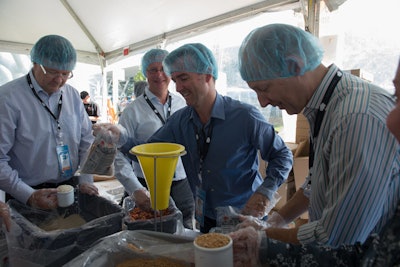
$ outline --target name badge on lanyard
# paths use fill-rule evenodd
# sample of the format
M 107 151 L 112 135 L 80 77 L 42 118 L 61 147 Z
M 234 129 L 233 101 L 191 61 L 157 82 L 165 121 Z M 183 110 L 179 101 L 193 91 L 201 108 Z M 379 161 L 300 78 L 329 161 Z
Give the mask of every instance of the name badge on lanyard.
M 59 169 L 63 178 L 69 178 L 72 176 L 73 176 L 72 164 L 69 152 L 68 145 L 57 145 L 56 151 L 57 149 L 57 154 L 59 165 Z

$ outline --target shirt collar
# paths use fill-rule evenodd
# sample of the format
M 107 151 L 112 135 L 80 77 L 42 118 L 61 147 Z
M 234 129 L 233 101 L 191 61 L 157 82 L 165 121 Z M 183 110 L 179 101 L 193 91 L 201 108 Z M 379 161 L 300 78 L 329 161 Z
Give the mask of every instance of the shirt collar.
M 150 101 L 154 103 L 159 103 L 160 105 L 160 102 L 157 96 L 151 92 L 148 86 L 146 86 L 145 91 L 145 93 L 150 100 Z M 169 95 L 169 92 L 168 93 Z
M 154 98 L 157 98 L 149 89 L 147 86 L 145 89 L 145 93 L 152 102 Z
M 222 95 L 218 94 L 218 91 L 216 94 L 216 99 L 213 106 L 211 114 L 211 118 L 222 119 L 220 120 L 225 120 L 225 107 L 223 97 Z M 199 121 L 199 117 L 198 115 L 192 107 L 190 107 L 191 111 L 190 118 L 192 121 L 195 117 L 197 121 L 198 119 Z
M 327 89 L 333 78 L 336 74 L 339 69 L 335 64 L 333 64 L 329 66 L 328 71 L 324 77 L 320 84 L 315 91 L 310 100 L 307 104 L 303 111 L 304 115 L 306 115 L 317 111 L 323 99 Z

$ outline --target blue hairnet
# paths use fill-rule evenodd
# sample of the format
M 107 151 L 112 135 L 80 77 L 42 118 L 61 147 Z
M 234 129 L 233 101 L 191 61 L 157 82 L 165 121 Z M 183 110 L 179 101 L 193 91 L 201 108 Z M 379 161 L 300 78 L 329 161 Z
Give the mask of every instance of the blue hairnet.
M 186 44 L 176 49 L 169 54 L 165 59 L 163 63 L 164 70 L 170 77 L 172 72 L 189 72 L 205 74 L 211 74 L 216 80 L 218 77 L 218 69 L 216 61 L 211 51 L 207 47 L 202 44 L 198 43 L 194 43 L 190 44 Z
M 317 38 L 308 32 L 294 26 L 282 24 L 271 24 L 255 29 L 244 39 L 239 50 L 239 67 L 242 78 L 246 81 L 251 81 L 266 80 L 280 78 L 284 78 L 303 75 L 306 71 L 314 70 L 321 62 L 324 52 L 322 47 Z
M 149 65 L 153 63 L 158 62 L 162 63 L 162 62 L 164 59 L 169 53 L 168 51 L 160 49 L 152 49 L 147 52 L 146 52 L 142 58 L 142 72 L 145 77 L 147 77 L 147 76 L 146 72 Z
M 48 35 L 39 39 L 33 47 L 30 53 L 32 62 L 43 65 L 43 66 L 59 70 L 72 71 L 75 66 L 77 58 L 76 52 L 70 41 L 65 38 L 61 36 L 55 35 Z

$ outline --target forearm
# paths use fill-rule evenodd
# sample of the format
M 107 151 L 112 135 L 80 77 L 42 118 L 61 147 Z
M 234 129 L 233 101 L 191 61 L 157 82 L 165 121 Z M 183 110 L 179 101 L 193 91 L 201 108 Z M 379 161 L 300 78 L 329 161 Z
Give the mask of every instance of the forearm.
M 273 147 L 272 151 L 269 158 L 264 155 L 265 151 L 261 151 L 261 155 L 262 159 L 268 162 L 268 165 L 266 171 L 266 178 L 264 183 L 264 187 L 271 188 L 271 182 L 273 182 L 277 189 L 282 184 L 283 184 L 288 177 L 293 165 L 293 157 L 292 153 L 283 142 L 275 142 L 281 145 L 280 146 L 276 145 L 278 147 Z
M 300 244 L 299 239 L 298 241 L 297 236 L 298 228 L 292 228 L 288 229 L 284 228 L 267 228 L 265 231 L 268 238 L 274 239 L 285 243 L 296 244 Z
M 308 210 L 309 200 L 304 194 L 303 189 L 299 188 L 293 196 L 278 212 L 284 219 L 287 223 L 291 222 Z
M 130 163 L 124 156 L 121 152 L 118 152 L 114 162 L 115 172 L 115 176 L 118 180 L 124 187 L 126 191 L 131 195 L 134 191 L 143 187 L 137 178 L 133 171 L 132 167 Z

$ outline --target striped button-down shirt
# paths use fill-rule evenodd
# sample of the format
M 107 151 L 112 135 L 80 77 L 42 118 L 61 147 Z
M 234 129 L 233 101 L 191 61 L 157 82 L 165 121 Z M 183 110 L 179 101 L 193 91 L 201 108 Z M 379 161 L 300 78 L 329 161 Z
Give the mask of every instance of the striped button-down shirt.
M 389 112 L 394 106 L 394 99 L 389 93 L 382 89 L 345 72 L 334 91 L 326 110 L 319 134 L 314 141 L 315 158 L 312 170 L 312 176 L 307 178 L 303 186 L 304 192 L 310 199 L 309 213 L 310 221 L 299 228 L 298 239 L 304 244 L 315 242 L 321 243 L 335 247 L 344 244 L 354 244 L 358 242 L 364 242 L 371 233 L 379 232 L 394 213 L 400 195 L 399 186 L 399 155 L 397 151 L 398 143 L 386 127 L 386 118 Z M 313 131 L 316 113 L 328 86 L 338 70 L 336 66 L 332 65 L 303 112 L 310 124 L 311 133 Z

